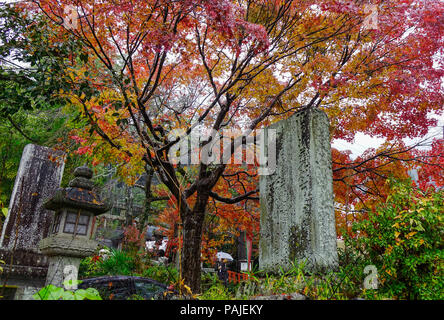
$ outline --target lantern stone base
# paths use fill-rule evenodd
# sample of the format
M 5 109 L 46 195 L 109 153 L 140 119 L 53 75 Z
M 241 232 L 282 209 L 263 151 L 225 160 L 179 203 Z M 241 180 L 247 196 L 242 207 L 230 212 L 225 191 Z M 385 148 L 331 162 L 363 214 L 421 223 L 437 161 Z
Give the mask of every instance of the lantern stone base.
M 56 235 L 41 240 L 39 247 L 42 253 L 48 256 L 48 271 L 46 279 L 46 285 L 52 284 L 59 287 L 63 287 L 64 281 L 68 279 L 77 279 L 79 265 L 82 258 L 93 255 L 98 245 L 98 241 L 91 240 L 84 237 L 79 237 L 73 238 L 72 236 Z
M 78 270 L 80 264 L 81 258 L 77 257 L 61 256 L 52 256 L 48 258 L 49 264 L 47 276 L 46 280 L 45 285 L 49 285 L 51 284 L 58 287 L 64 287 L 65 280 L 77 280 Z

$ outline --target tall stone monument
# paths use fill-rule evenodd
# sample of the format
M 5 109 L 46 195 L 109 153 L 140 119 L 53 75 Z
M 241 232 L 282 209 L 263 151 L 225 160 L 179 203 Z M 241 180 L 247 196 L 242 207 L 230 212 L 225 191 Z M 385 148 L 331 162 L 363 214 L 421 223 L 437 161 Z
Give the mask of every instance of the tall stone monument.
M 338 263 L 333 198 L 331 151 L 329 135 L 329 122 L 325 112 L 316 109 L 299 112 L 287 119 L 274 124 L 266 129 L 276 129 L 276 169 L 273 174 L 260 176 L 261 238 L 260 237 L 259 259 L 260 269 L 268 271 L 278 271 L 280 267 L 285 269 L 290 267 L 292 261 L 301 262 L 305 261 L 307 267 L 313 271 L 335 269 Z
M 60 186 L 64 168 L 65 153 L 45 147 L 31 144 L 25 146 L 17 174 L 10 202 L 9 209 L 2 231 L 0 241 L 0 247 L 6 249 L 12 249 L 13 247 L 17 250 L 23 249 L 38 252 L 38 244 L 40 240 L 48 234 L 52 218 L 51 213 L 43 207 L 43 201 L 54 195 L 55 190 Z
M 0 259 L 5 261 L 4 271 L 1 275 L 0 288 L 0 294 L 4 291 L 2 287 L 14 289 L 16 299 L 28 299 L 33 293 L 35 288 L 41 287 L 45 280 L 48 265 L 47 258 L 39 251 L 38 246 L 39 241 L 48 235 L 49 230 L 52 220 L 52 213 L 43 207 L 44 201 L 53 195 L 60 185 L 63 173 L 65 161 L 65 156 L 63 152 L 32 144 L 28 144 L 24 148 L 10 201 L 8 213 L 2 229 L 0 240 Z

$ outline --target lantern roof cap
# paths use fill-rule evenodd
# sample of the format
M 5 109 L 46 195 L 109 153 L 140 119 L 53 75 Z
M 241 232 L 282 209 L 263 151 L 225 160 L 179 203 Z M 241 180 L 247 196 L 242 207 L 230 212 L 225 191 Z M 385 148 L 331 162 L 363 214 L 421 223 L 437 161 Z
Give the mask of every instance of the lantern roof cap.
M 91 212 L 95 215 L 98 215 L 104 213 L 110 209 L 110 205 L 105 203 L 95 191 L 93 191 L 94 183 L 90 180 L 93 176 L 93 172 L 89 167 L 85 166 L 77 167 L 74 171 L 74 178 L 68 183 L 68 187 L 57 189 L 53 197 L 47 200 L 44 205 L 46 209 L 57 211 L 65 208 L 82 209 Z

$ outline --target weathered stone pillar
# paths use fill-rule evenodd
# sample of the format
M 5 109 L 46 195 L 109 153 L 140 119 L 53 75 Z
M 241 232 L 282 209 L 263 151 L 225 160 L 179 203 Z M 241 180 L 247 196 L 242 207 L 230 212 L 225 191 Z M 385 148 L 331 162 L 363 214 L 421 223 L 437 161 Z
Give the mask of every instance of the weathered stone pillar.
M 49 148 L 32 144 L 28 144 L 24 148 L 21 159 L 9 205 L 9 211 L 3 226 L 0 241 L 0 247 L 9 250 L 29 250 L 34 252 L 38 252 L 38 244 L 41 239 L 47 236 L 52 219 L 52 214 L 43 207 L 44 200 L 52 196 L 60 185 L 63 173 L 65 156 L 63 152 L 54 150 Z
M 333 196 L 331 153 L 329 134 L 329 123 L 326 114 L 318 109 L 307 111 L 301 111 L 287 119 L 274 124 L 267 129 L 276 129 L 276 170 L 273 174 L 260 177 L 261 232 L 259 264 L 261 269 L 268 271 L 278 271 L 279 267 L 288 268 L 293 261 L 299 262 L 306 261 L 309 269 L 316 270 L 334 269 L 338 264 Z
M 24 148 L 10 201 L 8 213 L 1 232 L 0 241 L 0 260 L 5 261 L 4 272 L 0 274 L 0 296 L 4 284 L 15 288 L 14 299 L 21 300 L 27 300 L 44 285 L 48 267 L 47 257 L 40 252 L 38 248 L 39 241 L 48 235 L 53 215 L 43 207 L 44 201 L 49 197 L 53 196 L 61 181 L 65 163 L 65 153 L 45 147 L 32 144 L 28 144 Z

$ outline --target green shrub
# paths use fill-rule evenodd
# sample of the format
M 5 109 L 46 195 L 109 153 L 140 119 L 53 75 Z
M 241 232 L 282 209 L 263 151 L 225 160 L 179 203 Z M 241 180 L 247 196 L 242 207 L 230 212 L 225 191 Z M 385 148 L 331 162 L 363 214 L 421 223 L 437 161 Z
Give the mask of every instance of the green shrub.
M 365 290 L 363 291 L 364 280 L 368 274 L 365 274 L 364 271 L 367 266 L 372 265 L 372 263 L 369 259 L 355 251 L 351 250 L 344 250 L 338 249 L 339 265 L 339 269 L 336 273 L 336 277 L 338 280 L 335 284 L 339 293 L 348 298 L 352 298 L 363 297 Z M 347 240 L 346 244 L 350 243 Z
M 112 249 L 110 256 L 106 259 L 100 261 L 100 266 L 103 271 L 105 275 L 133 275 L 135 268 L 135 263 L 130 255 L 123 251 L 117 250 Z
M 74 291 L 66 290 L 63 288 L 52 285 L 48 285 L 43 288 L 33 295 L 34 300 L 102 300 L 97 290 L 93 288 L 83 289 L 78 289 Z
M 168 284 L 177 282 L 177 281 L 179 277 L 178 270 L 175 268 L 171 266 L 159 265 L 148 266 L 143 272 L 141 276 L 153 279 L 162 283 Z
M 107 259 L 102 259 L 97 256 L 89 257 L 82 259 L 79 270 L 79 276 L 83 278 L 89 277 L 93 277 L 107 275 L 134 275 L 135 273 L 136 265 L 133 258 L 127 253 L 123 251 L 119 250 L 111 249 L 111 253 Z
M 101 269 L 97 259 L 99 258 L 96 256 L 91 256 L 85 258 L 81 260 L 79 267 L 79 278 L 87 278 L 96 276 L 102 273 Z
M 201 286 L 202 292 L 204 292 L 208 290 L 213 286 L 217 285 L 218 284 L 222 282 L 219 280 L 216 272 L 209 272 L 207 273 L 202 273 L 201 276 Z
M 223 284 L 219 282 L 211 286 L 209 289 L 205 291 L 200 295 L 198 297 L 199 300 L 230 300 L 231 298 L 228 288 L 226 288 Z
M 435 191 L 430 189 L 425 192 L 413 187 L 410 181 L 399 181 L 389 180 L 391 192 L 385 203 L 381 204 L 374 212 L 370 212 L 368 219 L 355 224 L 352 230 L 359 235 L 351 244 L 378 268 L 379 286 L 377 291 L 372 290 L 367 293 L 370 298 L 379 298 L 383 296 L 401 299 L 444 299 L 443 254 L 443 190 Z

